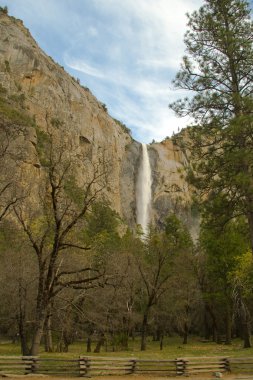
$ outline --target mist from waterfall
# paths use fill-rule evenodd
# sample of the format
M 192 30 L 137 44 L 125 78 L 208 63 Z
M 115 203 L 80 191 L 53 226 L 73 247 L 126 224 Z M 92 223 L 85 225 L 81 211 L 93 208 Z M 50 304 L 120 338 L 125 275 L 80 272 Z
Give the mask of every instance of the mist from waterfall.
M 152 178 L 149 157 L 147 148 L 147 144 L 142 144 L 142 155 L 138 172 L 136 188 L 136 198 L 137 220 L 137 224 L 141 224 L 144 235 L 148 233 L 148 227 L 150 219 L 151 195 Z

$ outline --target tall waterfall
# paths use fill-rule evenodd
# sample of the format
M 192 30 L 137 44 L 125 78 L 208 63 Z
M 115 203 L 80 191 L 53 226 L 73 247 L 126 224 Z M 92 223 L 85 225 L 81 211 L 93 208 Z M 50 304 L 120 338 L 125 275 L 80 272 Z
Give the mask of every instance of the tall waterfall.
M 137 218 L 137 224 L 141 224 L 144 234 L 148 233 L 148 226 L 150 219 L 151 194 L 151 188 L 152 182 L 151 169 L 150 165 L 148 152 L 146 144 L 142 144 L 142 156 L 138 172 L 136 191 Z

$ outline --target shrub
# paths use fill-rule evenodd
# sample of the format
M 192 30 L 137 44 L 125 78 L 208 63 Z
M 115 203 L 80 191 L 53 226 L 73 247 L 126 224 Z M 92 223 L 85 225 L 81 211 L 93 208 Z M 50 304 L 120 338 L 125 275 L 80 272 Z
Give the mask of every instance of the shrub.
M 8 12 L 8 7 L 7 6 L 1 7 L 0 5 L 0 13 L 6 14 L 7 16 Z

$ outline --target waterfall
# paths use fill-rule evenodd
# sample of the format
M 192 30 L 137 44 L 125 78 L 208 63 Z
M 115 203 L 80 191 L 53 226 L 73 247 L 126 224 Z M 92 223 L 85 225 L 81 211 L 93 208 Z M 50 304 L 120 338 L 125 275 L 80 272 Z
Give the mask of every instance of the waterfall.
M 148 152 L 146 144 L 142 144 L 142 156 L 139 167 L 137 179 L 136 194 L 137 223 L 141 225 L 145 235 L 148 231 L 148 226 L 150 219 L 151 194 L 151 188 L 152 182 L 151 169 L 150 165 Z

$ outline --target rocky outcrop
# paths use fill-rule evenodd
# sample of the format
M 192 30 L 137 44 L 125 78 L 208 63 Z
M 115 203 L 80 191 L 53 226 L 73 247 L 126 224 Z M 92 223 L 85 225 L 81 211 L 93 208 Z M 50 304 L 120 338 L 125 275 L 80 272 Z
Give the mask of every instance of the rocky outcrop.
M 108 186 L 104 189 L 104 195 L 115 209 L 126 221 L 131 226 L 135 226 L 136 214 L 135 187 L 137 171 L 140 159 L 141 145 L 132 139 L 124 125 L 110 117 L 105 106 L 94 97 L 89 90 L 81 85 L 41 50 L 21 21 L 1 13 L 0 18 L 0 88 L 7 98 L 13 102 L 30 117 L 29 123 L 24 122 L 17 141 L 24 153 L 18 167 L 22 167 L 23 181 L 39 181 L 43 171 L 37 153 L 38 136 L 39 132 L 54 133 L 55 138 L 69 143 L 69 148 L 77 160 L 78 174 L 79 179 L 84 179 L 89 169 L 83 160 L 84 156 L 88 158 L 90 163 L 96 162 L 105 154 L 110 160 L 110 173 Z M 170 139 L 166 139 L 163 143 L 150 144 L 149 149 L 153 175 L 153 207 L 152 220 L 161 223 L 168 212 L 176 212 L 189 226 L 198 225 L 192 220 L 190 191 L 181 173 L 185 163 L 185 157 L 178 147 L 174 145 Z M 1 108 L 1 118 L 4 119 L 4 110 Z M 192 233 L 197 234 L 193 227 Z
M 175 213 L 184 223 L 188 228 L 195 240 L 197 238 L 199 230 L 199 216 L 197 211 L 192 202 L 192 190 L 185 179 L 185 169 L 188 164 L 187 159 L 185 155 L 173 139 L 168 138 L 160 143 L 154 143 L 150 145 L 149 152 L 153 175 L 153 191 L 152 218 L 155 223 L 162 225 L 166 216 L 170 213 Z

